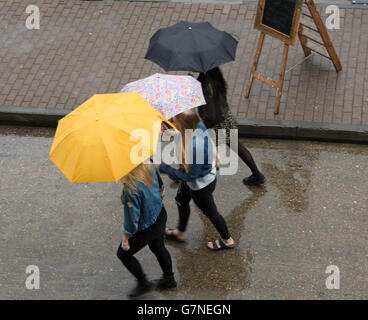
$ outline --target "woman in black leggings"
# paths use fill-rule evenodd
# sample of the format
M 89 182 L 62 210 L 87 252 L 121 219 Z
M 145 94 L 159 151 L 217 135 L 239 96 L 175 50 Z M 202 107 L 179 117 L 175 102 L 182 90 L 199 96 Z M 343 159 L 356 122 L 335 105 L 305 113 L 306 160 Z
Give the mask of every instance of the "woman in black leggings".
M 171 257 L 164 244 L 164 239 L 167 217 L 166 211 L 162 203 L 161 192 L 162 181 L 153 164 L 141 164 L 128 174 L 122 179 L 123 189 L 122 200 L 124 207 L 124 224 L 122 227 L 122 241 L 117 250 L 117 256 L 124 265 L 132 274 L 138 282 L 136 287 L 127 294 L 133 298 L 148 291 L 152 288 L 153 284 L 162 289 L 175 288 L 176 284 L 173 273 Z M 163 277 L 152 282 L 148 281 L 139 262 L 133 255 L 142 249 L 147 245 L 156 257 L 163 272 Z
M 185 231 L 190 214 L 190 209 L 189 202 L 192 200 L 210 220 L 219 233 L 221 237 L 220 239 L 208 242 L 207 247 L 212 250 L 219 250 L 233 248 L 235 243 L 228 230 L 225 220 L 218 211 L 214 201 L 213 195 L 216 185 L 216 164 L 211 140 L 206 127 L 201 121 L 193 109 L 177 115 L 171 119 L 180 132 L 181 136 L 181 154 L 182 156 L 180 169 L 175 169 L 166 164 L 157 165 L 160 172 L 168 174 L 173 180 L 179 180 L 180 182 L 176 198 L 179 216 L 178 229 L 166 229 L 166 236 L 167 238 L 181 242 L 185 240 Z M 202 152 L 202 158 L 198 153 Z M 193 132 L 197 129 L 196 133 Z
M 227 239 L 231 238 L 228 230 L 227 225 L 223 217 L 219 214 L 212 194 L 216 188 L 217 179 L 216 179 L 205 187 L 197 191 L 191 190 L 187 184 L 182 182 L 179 186 L 176 198 L 175 199 L 178 205 L 179 218 L 178 229 L 181 233 L 181 234 L 185 233 L 188 222 L 190 215 L 190 201 L 193 200 L 200 210 L 208 217 L 219 233 L 222 239 Z
M 205 73 L 200 73 L 198 80 L 201 82 L 204 96 L 207 104 L 198 108 L 198 113 L 208 129 L 211 128 L 215 129 L 217 137 L 219 129 L 226 129 L 226 143 L 230 148 L 230 130 L 239 128 L 235 118 L 232 114 L 228 105 L 227 98 L 227 86 L 221 71 L 219 67 L 216 67 Z M 249 150 L 238 141 L 238 155 L 250 169 L 252 173 L 250 176 L 243 179 L 243 183 L 246 185 L 258 185 L 263 184 L 266 180 L 265 176 L 260 172 Z

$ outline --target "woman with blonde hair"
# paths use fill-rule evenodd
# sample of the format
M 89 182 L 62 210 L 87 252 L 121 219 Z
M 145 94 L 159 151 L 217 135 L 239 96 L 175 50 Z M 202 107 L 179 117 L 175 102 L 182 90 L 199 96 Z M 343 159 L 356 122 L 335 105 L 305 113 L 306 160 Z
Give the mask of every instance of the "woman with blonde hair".
M 189 204 L 192 198 L 195 203 L 208 218 L 220 234 L 221 238 L 214 241 L 208 242 L 207 247 L 212 250 L 219 250 L 232 248 L 236 245 L 228 230 L 227 225 L 223 217 L 218 212 L 213 196 L 216 185 L 216 162 L 212 143 L 206 127 L 201 121 L 193 109 L 182 113 L 172 118 L 174 124 L 180 132 L 181 136 L 181 166 L 178 170 L 166 164 L 156 165 L 160 172 L 168 174 L 172 179 L 181 181 L 175 199 L 177 203 L 179 217 L 179 221 L 177 229 L 166 229 L 166 237 L 173 240 L 181 242 L 185 241 L 185 232 L 190 214 L 190 208 Z M 200 151 L 202 155 L 197 154 Z
M 138 283 L 136 287 L 127 294 L 133 298 L 150 290 L 154 284 L 161 289 L 176 288 L 176 284 L 173 273 L 171 257 L 164 244 L 164 237 L 167 218 L 167 214 L 162 202 L 162 181 L 155 167 L 152 163 L 142 163 L 121 179 L 123 190 L 121 198 L 124 206 L 124 224 L 121 229 L 123 234 L 121 243 L 117 252 L 118 257 L 124 265 L 135 277 Z M 162 278 L 152 282 L 148 281 L 139 262 L 133 255 L 144 248 L 147 244 L 156 257 L 163 272 Z

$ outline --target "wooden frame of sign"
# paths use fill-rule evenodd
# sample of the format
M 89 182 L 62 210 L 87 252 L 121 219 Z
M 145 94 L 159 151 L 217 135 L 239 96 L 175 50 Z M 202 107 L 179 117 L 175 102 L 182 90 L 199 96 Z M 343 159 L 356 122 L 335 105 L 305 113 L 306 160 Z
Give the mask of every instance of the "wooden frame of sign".
M 245 94 L 246 99 L 249 97 L 254 78 L 259 80 L 277 89 L 276 101 L 275 103 L 274 114 L 278 114 L 279 110 L 287 62 L 289 45 L 295 45 L 297 37 L 300 41 L 306 58 L 311 55 L 312 51 L 330 59 L 333 63 L 337 72 L 343 69 L 321 18 L 316 8 L 313 0 L 259 0 L 255 19 L 254 28 L 261 32 L 258 43 L 248 83 Z M 275 81 L 256 71 L 261 53 L 265 36 L 267 34 L 284 42 L 284 47 L 280 74 L 278 82 Z M 305 15 L 302 11 L 303 2 L 306 4 L 311 14 L 308 18 L 312 18 L 316 26 L 315 31 L 319 33 L 324 43 L 320 43 L 316 40 L 303 35 L 303 26 L 300 22 L 301 15 Z M 329 57 L 307 46 L 307 38 L 324 46 L 329 54 Z M 280 9 L 293 10 L 292 15 L 288 16 L 284 14 L 280 15 Z M 290 5 L 295 4 L 293 8 Z M 266 10 L 267 18 L 265 15 Z
M 284 33 L 278 30 L 274 27 L 272 27 L 264 22 L 264 18 L 265 8 L 269 0 L 259 0 L 255 19 L 254 28 L 262 32 L 278 39 L 290 45 L 290 44 L 294 46 L 297 38 L 298 33 L 298 29 L 301 15 L 302 8 L 304 0 L 295 0 L 295 6 L 289 33 Z M 280 0 L 283 1 L 287 0 Z

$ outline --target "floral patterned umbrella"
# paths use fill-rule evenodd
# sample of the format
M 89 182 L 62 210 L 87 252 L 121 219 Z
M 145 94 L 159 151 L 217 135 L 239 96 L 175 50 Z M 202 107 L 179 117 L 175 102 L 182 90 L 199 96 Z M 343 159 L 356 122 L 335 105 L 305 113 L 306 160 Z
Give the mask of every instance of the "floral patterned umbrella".
M 191 76 L 185 76 L 161 74 L 157 74 L 129 83 L 122 88 L 120 92 L 137 92 L 151 104 L 165 117 L 169 119 L 180 113 L 195 107 L 206 104 L 206 103 L 202 90 L 201 83 Z

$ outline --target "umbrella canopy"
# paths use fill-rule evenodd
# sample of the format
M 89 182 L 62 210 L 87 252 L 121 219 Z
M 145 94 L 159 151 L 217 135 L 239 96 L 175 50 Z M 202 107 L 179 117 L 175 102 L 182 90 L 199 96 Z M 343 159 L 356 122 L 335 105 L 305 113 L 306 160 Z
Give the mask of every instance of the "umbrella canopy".
M 117 181 L 132 170 L 140 163 L 149 158 L 156 151 L 162 120 L 168 121 L 144 99 L 137 93 L 119 93 L 117 94 L 96 94 L 59 121 L 49 156 L 52 161 L 72 183 L 81 182 L 100 182 Z
M 150 40 L 149 47 L 147 52 L 145 58 L 156 63 L 166 71 L 189 71 L 206 72 L 213 68 L 234 60 L 238 42 L 228 33 L 214 28 L 209 22 L 201 23 L 191 23 L 182 21 L 167 28 L 160 29 L 154 34 Z
M 190 76 L 167 75 L 158 73 L 151 76 L 130 83 L 124 86 L 120 92 L 137 92 L 156 108 L 162 115 L 168 119 L 180 113 L 195 107 L 206 104 L 206 103 L 202 90 L 201 83 L 194 78 Z

